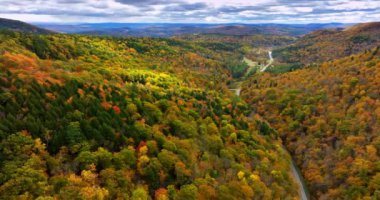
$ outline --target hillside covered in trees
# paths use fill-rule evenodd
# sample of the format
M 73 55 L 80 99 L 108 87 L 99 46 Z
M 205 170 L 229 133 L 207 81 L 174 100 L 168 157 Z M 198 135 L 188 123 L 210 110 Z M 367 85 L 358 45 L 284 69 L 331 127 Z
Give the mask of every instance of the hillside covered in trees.
M 54 32 L 49 30 L 37 27 L 27 23 L 15 20 L 6 19 L 4 18 L 0 18 L 0 30 L 9 30 L 21 32 L 35 33 L 40 34 L 49 34 Z
M 379 164 L 380 138 L 379 134 L 380 124 L 380 93 L 379 89 L 380 67 L 380 46 L 365 52 L 321 64 L 321 65 L 278 75 L 267 73 L 254 76 L 244 84 L 242 96 L 253 106 L 255 113 L 261 115 L 280 135 L 284 143 L 293 156 L 301 170 L 309 188 L 311 196 L 315 199 L 380 199 L 380 171 Z
M 248 105 L 228 92 L 226 83 L 232 76 L 221 58 L 230 55 L 228 51 L 220 53 L 194 43 L 172 39 L 128 38 L 114 38 L 56 34 L 52 35 L 37 35 L 8 31 L 2 31 L 0 37 L 0 199 L 182 199 L 293 199 L 298 197 L 298 187 L 290 173 L 289 156 L 282 146 L 277 132 L 257 117 L 247 118 L 251 110 Z
M 273 51 L 273 55 L 276 59 L 277 65 L 286 64 L 290 64 L 295 66 L 300 65 L 312 65 L 341 58 L 362 52 L 377 47 L 380 41 L 380 22 L 375 22 L 360 24 L 344 29 L 325 29 L 316 31 L 306 35 L 298 40 L 293 44 L 286 47 L 279 48 Z

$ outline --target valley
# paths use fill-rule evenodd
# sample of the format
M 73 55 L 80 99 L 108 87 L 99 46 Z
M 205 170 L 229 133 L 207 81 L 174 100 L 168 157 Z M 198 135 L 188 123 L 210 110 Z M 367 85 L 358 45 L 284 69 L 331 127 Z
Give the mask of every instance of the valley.
M 296 166 L 296 165 L 292 158 L 290 162 L 291 173 L 297 183 L 299 187 L 299 191 L 300 197 L 301 200 L 308 200 L 309 195 L 307 194 L 307 190 L 303 180 L 302 175 Z M 240 97 L 241 91 L 242 90 L 241 86 L 245 80 L 243 78 L 243 80 L 232 82 L 234 83 L 230 85 L 230 91 L 234 92 L 236 96 Z M 250 60 L 245 57 L 244 56 L 244 61 L 250 66 L 247 70 L 246 74 L 242 77 L 249 78 L 250 73 L 252 70 L 256 70 L 257 64 L 256 66 L 255 62 Z M 269 61 L 265 66 L 261 66 L 258 71 L 263 72 L 272 64 L 274 60 L 272 56 L 272 51 L 268 51 Z M 248 117 L 250 117 L 254 116 L 255 112 L 251 112 Z M 282 148 L 284 148 L 286 152 L 287 151 L 285 147 Z M 251 63 L 251 65 L 249 64 L 247 63 Z
M 380 135 L 380 84 L 380 25 L 375 22 L 347 26 L 340 24 L 299 25 L 261 24 L 250 25 L 234 24 L 127 24 L 45 25 L 38 27 L 21 22 L 3 19 L 0 34 L 0 199 L 131 199 L 135 200 L 256 199 L 260 200 L 283 199 L 380 199 Z M 55 28 L 51 32 L 42 28 Z

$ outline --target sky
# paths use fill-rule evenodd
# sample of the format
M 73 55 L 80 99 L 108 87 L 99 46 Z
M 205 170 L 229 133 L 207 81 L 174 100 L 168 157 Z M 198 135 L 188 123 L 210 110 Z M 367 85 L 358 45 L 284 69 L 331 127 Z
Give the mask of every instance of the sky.
M 362 22 L 379 21 L 380 17 L 380 0 L 266 0 L 0 0 L 0 17 L 20 20 L 28 22 L 78 23 L 88 22 L 93 23 L 99 22 L 152 23 L 160 22 L 163 23 L 297 23 L 301 24 L 306 23 L 327 23 L 331 22 L 354 23 Z

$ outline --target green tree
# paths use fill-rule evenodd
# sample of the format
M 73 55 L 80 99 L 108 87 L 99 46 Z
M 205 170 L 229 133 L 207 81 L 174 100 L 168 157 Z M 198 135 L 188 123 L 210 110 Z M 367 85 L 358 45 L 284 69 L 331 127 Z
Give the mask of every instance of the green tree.
M 181 189 L 180 189 L 175 197 L 176 200 L 195 200 L 197 199 L 198 191 L 197 187 L 191 184 L 189 185 L 185 185 L 181 186 Z
M 139 187 L 135 189 L 132 193 L 132 198 L 130 199 L 135 200 L 148 200 L 149 198 L 148 199 L 148 194 L 143 187 Z
M 174 169 L 174 166 L 177 160 L 177 156 L 172 152 L 165 149 L 164 149 L 158 154 L 158 158 L 160 162 L 163 166 L 165 171 L 169 172 Z
M 86 139 L 85 138 L 81 131 L 80 124 L 79 122 L 70 122 L 66 129 L 66 140 L 67 142 L 70 146 L 81 143 L 82 142 Z
M 97 168 L 100 170 L 105 169 L 111 166 L 112 164 L 113 157 L 112 153 L 105 149 L 101 147 L 95 152 L 96 159 L 97 157 L 98 164 Z
M 89 168 L 88 167 L 92 164 L 98 165 L 97 164 L 97 158 L 95 154 L 91 152 L 87 151 L 83 151 L 79 153 L 79 154 L 75 159 L 75 161 L 79 164 L 80 170 L 84 170 Z

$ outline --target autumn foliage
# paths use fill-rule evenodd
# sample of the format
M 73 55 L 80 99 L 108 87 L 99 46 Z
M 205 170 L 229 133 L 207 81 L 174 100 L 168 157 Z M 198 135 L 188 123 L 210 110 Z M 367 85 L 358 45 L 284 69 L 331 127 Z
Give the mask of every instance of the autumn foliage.
M 369 51 L 334 61 L 324 63 L 317 67 L 313 67 L 279 75 L 272 75 L 267 73 L 253 77 L 246 83 L 243 89 L 243 97 L 254 106 L 256 113 L 262 115 L 281 135 L 284 142 L 300 167 L 312 195 L 316 199 L 379 199 L 379 189 L 378 185 L 380 140 L 379 132 L 380 128 L 380 89 L 380 57 L 379 46 Z
M 0 199 L 160 199 L 292 199 L 298 196 L 297 187 L 290 173 L 288 153 L 284 152 L 274 131 L 260 128 L 263 123 L 257 118 L 247 118 L 246 114 L 250 112 L 249 105 L 237 98 L 233 98 L 227 90 L 226 82 L 231 78 L 217 51 L 207 50 L 194 43 L 171 39 L 94 37 L 73 35 L 37 35 L 9 32 L 0 32 Z

